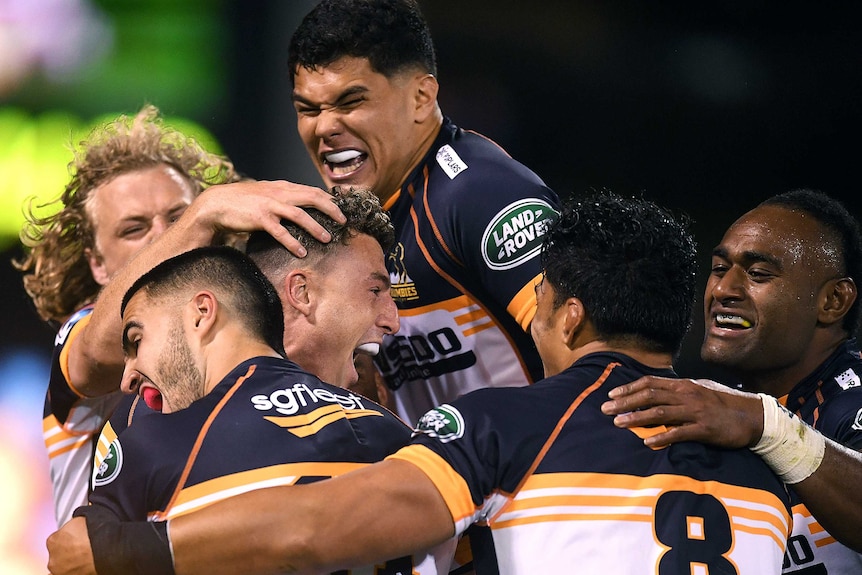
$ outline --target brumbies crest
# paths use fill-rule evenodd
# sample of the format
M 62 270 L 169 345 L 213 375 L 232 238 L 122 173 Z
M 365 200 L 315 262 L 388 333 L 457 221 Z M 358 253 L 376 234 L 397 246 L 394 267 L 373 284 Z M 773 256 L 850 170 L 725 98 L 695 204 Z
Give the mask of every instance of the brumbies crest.
M 464 424 L 463 417 L 457 409 L 447 404 L 443 404 L 426 413 L 419 421 L 413 435 L 421 433 L 437 439 L 443 444 L 462 437 L 464 432 Z
M 548 203 L 537 199 L 524 199 L 513 203 L 498 212 L 485 229 L 482 239 L 482 255 L 489 268 L 497 270 L 504 270 L 513 268 L 537 255 L 541 249 L 542 237 L 556 212 Z

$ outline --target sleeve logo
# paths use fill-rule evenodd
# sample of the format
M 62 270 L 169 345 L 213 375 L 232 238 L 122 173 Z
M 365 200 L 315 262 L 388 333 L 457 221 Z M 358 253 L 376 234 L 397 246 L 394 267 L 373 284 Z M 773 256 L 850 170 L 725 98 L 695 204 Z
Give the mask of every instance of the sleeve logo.
M 462 437 L 464 433 L 464 421 L 462 416 L 457 409 L 448 404 L 443 404 L 429 411 L 421 417 L 413 434 L 414 437 L 419 434 L 423 434 L 433 438 L 437 438 L 441 443 L 446 443 Z
M 497 213 L 485 229 L 482 239 L 482 256 L 488 267 L 495 270 L 507 270 L 515 267 L 537 255 L 541 251 L 542 238 L 556 212 L 547 202 L 534 198 L 529 198 L 512 203 Z
M 93 481 L 94 488 L 109 484 L 118 476 L 122 468 L 123 460 L 123 454 L 119 439 L 115 439 L 110 445 L 106 454 L 95 470 Z

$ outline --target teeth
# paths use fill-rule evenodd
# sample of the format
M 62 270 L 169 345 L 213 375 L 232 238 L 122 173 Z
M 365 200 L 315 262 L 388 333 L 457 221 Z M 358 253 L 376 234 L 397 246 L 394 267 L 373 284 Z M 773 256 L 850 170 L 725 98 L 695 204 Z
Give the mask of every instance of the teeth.
M 376 343 L 366 343 L 357 347 L 357 352 L 372 356 L 376 356 L 379 352 L 380 348 L 380 344 Z
M 716 316 L 716 322 L 719 324 L 728 324 L 737 325 L 741 326 L 745 328 L 749 328 L 752 326 L 751 322 L 738 316 L 730 315 L 720 314 Z
M 355 159 L 356 158 L 361 155 L 361 152 L 354 150 L 344 150 L 344 151 L 326 154 L 324 156 L 327 162 L 334 164 L 338 164 Z

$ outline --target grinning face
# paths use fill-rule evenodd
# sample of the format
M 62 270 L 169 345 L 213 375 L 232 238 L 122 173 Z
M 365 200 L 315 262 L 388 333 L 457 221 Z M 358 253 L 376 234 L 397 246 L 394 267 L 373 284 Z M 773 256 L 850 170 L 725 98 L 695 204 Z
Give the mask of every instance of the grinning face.
M 333 252 L 316 268 L 304 271 L 307 277 L 306 285 L 308 304 L 307 321 L 311 324 L 300 341 L 287 336 L 285 343 L 288 356 L 304 368 L 327 382 L 344 387 L 354 384 L 358 378 L 353 357 L 357 353 L 376 354 L 385 334 L 394 334 L 399 328 L 397 309 L 390 293 L 390 282 L 380 245 L 371 235 L 359 234 Z
M 144 292 L 138 292 L 130 300 L 123 314 L 123 346 L 125 354 L 125 367 L 121 387 L 125 393 L 138 393 L 151 409 L 167 413 L 174 412 L 185 408 L 205 394 L 203 377 L 196 365 L 183 329 L 181 315 L 176 306 L 166 305 L 162 302 L 152 302 Z
M 818 313 L 832 280 L 838 277 L 842 265 L 838 251 L 813 217 L 778 206 L 762 206 L 744 215 L 730 227 L 713 253 L 711 270 L 705 290 L 705 333 L 700 355 L 705 361 L 728 368 L 744 381 L 763 377 L 798 382 L 815 367 L 805 362 L 818 326 Z
M 405 72 L 389 78 L 372 70 L 367 58 L 343 57 L 328 65 L 311 71 L 299 66 L 294 79 L 293 101 L 297 116 L 298 132 L 313 162 L 327 186 L 351 186 L 371 189 L 384 202 L 398 190 L 409 173 L 425 153 L 424 140 L 427 135 L 419 123 L 428 109 L 417 103 L 418 86 L 432 78 L 427 74 Z
M 92 275 L 99 285 L 106 285 L 114 274 L 141 249 L 158 237 L 174 222 L 179 218 L 194 198 L 193 188 L 173 167 L 160 165 L 120 175 L 92 191 L 87 203 L 88 216 L 93 224 L 95 248 L 87 253 Z

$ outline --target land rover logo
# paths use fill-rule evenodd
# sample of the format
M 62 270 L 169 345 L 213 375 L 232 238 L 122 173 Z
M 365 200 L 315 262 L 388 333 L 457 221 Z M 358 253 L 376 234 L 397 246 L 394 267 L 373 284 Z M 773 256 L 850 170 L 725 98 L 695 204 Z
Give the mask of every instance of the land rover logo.
M 123 454 L 119 439 L 115 439 L 110 445 L 104 458 L 97 468 L 93 482 L 95 486 L 103 486 L 113 481 L 119 474 L 121 470 L 123 462 Z
M 464 424 L 463 417 L 457 409 L 447 404 L 443 404 L 426 413 L 419 421 L 415 433 L 421 433 L 431 437 L 438 438 L 441 443 L 446 443 L 459 438 L 463 436 L 464 430 Z
M 489 268 L 497 270 L 505 270 L 515 267 L 537 255 L 541 249 L 542 237 L 556 211 L 546 202 L 536 199 L 524 199 L 513 203 L 498 212 L 485 229 L 482 239 L 482 255 Z

